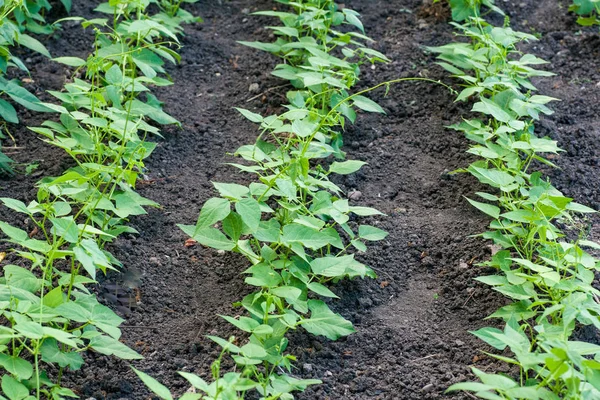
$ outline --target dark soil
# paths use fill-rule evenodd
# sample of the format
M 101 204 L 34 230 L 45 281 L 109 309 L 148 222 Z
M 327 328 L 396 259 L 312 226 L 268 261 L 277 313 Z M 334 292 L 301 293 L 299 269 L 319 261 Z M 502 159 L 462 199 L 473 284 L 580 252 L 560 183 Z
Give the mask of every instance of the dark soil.
M 302 399 L 442 399 L 447 386 L 470 377 L 470 365 L 489 371 L 507 370 L 480 352 L 488 348 L 467 332 L 490 324 L 482 320 L 506 300 L 472 279 L 483 272 L 475 264 L 490 257 L 488 244 L 468 236 L 485 230 L 487 220 L 463 200 L 480 187 L 469 175 L 448 173 L 471 162 L 464 137 L 444 128 L 468 112 L 469 105 L 453 104 L 453 98 L 444 88 L 422 83 L 408 83 L 393 87 L 387 98 L 383 92 L 372 95 L 388 111 L 388 116 L 364 115 L 345 134 L 347 157 L 369 162 L 362 171 L 338 181 L 362 205 L 375 206 L 388 216 L 372 220 L 391 235 L 360 258 L 378 271 L 379 279 L 344 282 L 333 288 L 342 299 L 332 304 L 336 311 L 354 322 L 358 333 L 336 343 L 300 332 L 291 336 L 291 351 L 298 356 L 296 376 L 322 379 L 325 383 L 297 396 Z M 97 288 L 103 301 L 114 306 L 125 319 L 122 340 L 146 357 L 134 364 L 181 394 L 189 387 L 175 371 L 195 372 L 206 378 L 219 349 L 204 336 L 211 333 L 225 336 L 235 333 L 217 314 L 237 314 L 231 304 L 248 291 L 240 274 L 246 267 L 244 260 L 197 246 L 184 247 L 186 237 L 175 224 L 193 223 L 203 202 L 214 195 L 210 181 L 243 181 L 247 178 L 223 164 L 231 159 L 225 154 L 255 140 L 257 128 L 239 116 L 233 107 L 243 107 L 265 114 L 276 112 L 286 91 L 279 80 L 268 75 L 278 60 L 235 43 L 239 40 L 269 40 L 264 27 L 270 20 L 247 15 L 249 11 L 274 7 L 269 0 L 203 0 L 189 8 L 206 19 L 204 24 L 186 27 L 181 65 L 168 68 L 175 85 L 156 91 L 166 110 L 182 122 L 183 129 L 167 128 L 148 164 L 148 180 L 138 185 L 139 192 L 162 205 L 131 222 L 141 235 L 120 238 L 110 249 L 125 264 L 126 275 L 111 275 Z M 554 105 L 556 113 L 540 122 L 538 132 L 556 139 L 565 152 L 554 160 L 562 169 L 547 171 L 557 188 L 578 201 L 600 209 L 600 115 L 600 39 L 596 31 L 580 31 L 566 11 L 566 2 L 553 0 L 501 1 L 516 29 L 541 33 L 541 40 L 526 48 L 551 62 L 546 67 L 558 75 L 536 82 L 541 93 L 563 99 Z M 453 41 L 452 27 L 443 19 L 444 9 L 423 8 L 422 0 L 367 1 L 347 0 L 346 5 L 360 11 L 369 35 L 377 41 L 374 46 L 394 60 L 389 64 L 366 68 L 361 85 L 365 87 L 393 78 L 418 75 L 448 80 L 422 47 Z M 138 400 L 152 397 L 124 362 L 91 353 L 83 369 L 67 375 L 65 383 L 84 398 Z M 69 166 L 68 159 L 21 127 L 12 127 L 19 148 L 9 151 L 19 163 L 39 162 L 40 166 L 33 176 L 20 175 L 0 182 L 0 195 L 29 201 L 35 197 L 34 182 L 42 176 L 57 174 Z M 89 34 L 66 22 L 63 32 L 44 41 L 54 56 L 87 54 L 91 41 Z M 43 90 L 60 89 L 70 71 L 31 55 L 32 90 L 44 98 Z M 21 112 L 24 125 L 38 125 L 44 116 Z M 598 218 L 581 222 L 589 226 L 592 239 L 600 239 Z M 91 15 L 92 3 L 75 7 L 74 15 Z M 133 305 L 122 299 L 138 295 L 142 303 Z M 248 91 L 252 83 L 259 84 L 259 94 Z M 6 210 L 0 210 L 1 218 L 15 218 Z

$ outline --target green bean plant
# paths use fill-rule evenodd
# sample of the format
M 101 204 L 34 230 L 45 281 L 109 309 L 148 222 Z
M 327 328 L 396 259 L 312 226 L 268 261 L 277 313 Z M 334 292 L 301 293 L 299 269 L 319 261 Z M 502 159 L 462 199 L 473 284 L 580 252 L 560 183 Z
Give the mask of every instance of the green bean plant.
M 14 20 L 17 24 L 21 32 L 28 31 L 35 34 L 43 34 L 48 35 L 53 33 L 58 26 L 57 24 L 48 24 L 45 18 L 45 14 L 51 10 L 52 6 L 48 0 L 17 0 L 18 5 L 14 11 Z M 70 12 L 72 5 L 72 0 L 60 0 L 63 6 L 67 12 Z
M 9 68 L 15 67 L 27 73 L 27 68 L 23 62 L 10 51 L 13 46 L 23 46 L 31 49 L 50 58 L 48 50 L 36 39 L 22 32 L 24 28 L 21 16 L 25 14 L 26 4 L 19 0 L 1 0 L 0 5 L 0 96 L 0 123 L 3 129 L 8 133 L 7 123 L 15 124 L 19 122 L 17 111 L 7 98 L 30 110 L 41 112 L 47 112 L 51 110 L 41 105 L 37 97 L 21 86 L 19 79 L 7 79 L 6 75 Z M 12 160 L 0 151 L 0 173 L 13 174 L 11 166 Z M 0 132 L 0 139 L 5 138 L 4 134 Z
M 546 104 L 557 99 L 537 94 L 531 78 L 552 75 L 533 67 L 547 63 L 535 56 L 518 51 L 518 43 L 537 40 L 531 35 L 513 31 L 506 20 L 504 27 L 496 27 L 475 16 L 462 25 L 455 25 L 460 33 L 469 39 L 469 43 L 455 43 L 428 49 L 439 54 L 439 64 L 462 82 L 463 88 L 456 101 L 474 100 L 472 111 L 478 113 L 479 118 L 466 119 L 450 128 L 462 132 L 473 143 L 468 152 L 480 158 L 464 170 L 492 189 L 488 192 L 477 192 L 479 200 L 467 199 L 472 205 L 492 218 L 489 230 L 479 236 L 493 242 L 502 249 L 481 266 L 497 270 L 495 274 L 475 278 L 512 300 L 489 317 L 504 320 L 504 329 L 486 327 L 472 333 L 497 350 L 511 350 L 500 354 L 485 354 L 516 367 L 515 374 L 494 374 L 472 368 L 479 382 L 464 382 L 450 386 L 449 391 L 464 390 L 486 399 L 540 399 L 547 400 L 600 398 L 600 346 L 577 340 L 578 329 L 588 325 L 596 329 L 600 328 L 599 292 L 592 284 L 595 272 L 600 270 L 600 261 L 587 252 L 586 248 L 599 249 L 600 245 L 587 240 L 575 227 L 580 215 L 595 212 L 559 192 L 536 168 L 542 165 L 554 166 L 545 154 L 557 154 L 561 151 L 554 140 L 535 136 L 535 123 L 541 115 L 552 113 Z
M 433 4 L 442 2 L 443 1 L 447 1 L 450 6 L 452 14 L 452 20 L 456 22 L 462 22 L 468 20 L 469 18 L 482 15 L 481 9 L 483 5 L 485 7 L 490 11 L 495 12 L 504 16 L 504 12 L 496 5 L 494 0 L 433 0 Z
M 81 20 L 84 27 L 93 26 L 95 33 L 95 51 L 85 60 L 74 57 L 61 57 L 58 61 L 77 68 L 73 82 L 65 85 L 65 92 L 51 92 L 63 105 L 43 104 L 58 113 L 58 119 L 44 122 L 42 127 L 30 128 L 48 142 L 65 150 L 73 158 L 74 166 L 58 177 L 43 178 L 38 184 L 37 198 L 28 204 L 9 198 L 0 199 L 5 206 L 24 216 L 28 222 L 27 230 L 6 222 L 0 222 L 0 229 L 14 248 L 7 258 L 11 264 L 4 266 L 0 281 L 0 366 L 3 370 L 0 397 L 12 400 L 78 397 L 71 390 L 60 385 L 64 371 L 80 369 L 84 361 L 81 354 L 88 350 L 125 359 L 139 359 L 140 355 L 119 341 L 121 319 L 109 308 L 100 304 L 90 289 L 99 274 L 118 269 L 122 264 L 103 247 L 122 233 L 137 233 L 125 223 L 132 216 L 145 214 L 145 207 L 158 205 L 134 192 L 137 177 L 144 171 L 144 161 L 156 146 L 144 140 L 150 134 L 159 134 L 158 128 L 150 123 L 177 123 L 161 110 L 156 99 L 150 95 L 147 86 L 170 84 L 168 80 L 159 76 L 164 73 L 162 57 L 174 62 L 179 57 L 173 47 L 178 45 L 176 35 L 163 26 L 159 26 L 145 13 L 147 4 L 137 2 L 113 4 L 112 21 L 104 19 Z M 119 12 L 122 4 L 130 14 Z M 145 94 L 146 102 L 137 98 Z
M 382 111 L 380 107 L 365 97 L 355 97 L 352 103 L 343 101 L 348 97 L 348 90 L 358 83 L 360 72 L 360 66 L 365 63 L 388 62 L 388 57 L 364 44 L 374 41 L 364 34 L 364 28 L 357 12 L 348 8 L 341 8 L 331 0 L 304 0 L 295 2 L 284 0 L 277 1 L 291 7 L 290 12 L 278 11 L 261 11 L 254 14 L 278 18 L 283 26 L 269 26 L 278 39 L 273 43 L 251 42 L 239 42 L 245 45 L 269 52 L 281 58 L 283 62 L 277 65 L 271 74 L 289 81 L 295 89 L 290 96 L 298 96 L 298 102 L 302 98 L 311 103 L 306 107 L 320 110 L 320 115 L 331 119 L 323 124 L 324 128 L 331 126 L 343 126 L 345 118 L 352 122 L 357 118 L 353 105 L 368 111 Z M 343 158 L 343 153 L 340 149 L 343 143 L 341 134 L 336 129 L 324 129 L 322 134 L 333 147 L 337 158 Z M 328 113 L 336 104 L 340 104 L 335 113 Z
M 596 0 L 573 0 L 573 2 L 569 8 L 569 11 L 573 12 L 578 16 L 577 23 L 583 26 L 589 26 L 600 25 L 600 1 Z
M 284 113 L 265 117 L 244 109 L 238 109 L 245 118 L 260 125 L 261 133 L 254 144 L 240 147 L 234 154 L 242 160 L 232 166 L 255 177 L 249 185 L 213 182 L 218 195 L 205 202 L 195 225 L 180 225 L 181 229 L 198 243 L 214 249 L 238 253 L 246 258 L 250 266 L 244 271 L 246 283 L 256 289 L 237 304 L 245 313 L 238 318 L 221 316 L 244 333 L 247 338 L 242 345 L 236 338 L 208 337 L 222 347 L 222 351 L 211 367 L 213 382 L 207 382 L 194 374 L 180 373 L 195 389 L 197 393 L 186 393 L 180 399 L 241 399 L 258 395 L 261 399 L 293 399 L 293 393 L 321 381 L 293 377 L 293 355 L 287 352 L 289 332 L 300 328 L 335 341 L 354 332 L 352 323 L 333 311 L 327 303 L 338 297 L 330 285 L 343 279 L 375 277 L 374 271 L 356 259 L 356 253 L 367 251 L 367 244 L 386 238 L 387 233 L 375 226 L 359 222 L 359 218 L 382 215 L 373 208 L 351 205 L 341 190 L 329 177 L 335 174 L 352 174 L 366 164 L 358 160 L 339 161 L 341 141 L 331 140 L 345 125 L 345 119 L 355 122 L 355 109 L 384 113 L 382 108 L 364 95 L 369 89 L 350 95 L 346 92 L 356 83 L 359 64 L 328 54 L 352 41 L 351 35 L 337 35 L 332 27 L 344 22 L 344 15 L 349 15 L 353 25 L 363 27 L 350 9 L 344 14 L 335 10 L 329 1 L 285 2 L 306 16 L 314 14 L 314 20 L 301 27 L 306 43 L 315 43 L 304 48 L 297 42 L 297 51 L 280 53 L 287 63 L 276 67 L 276 75 L 292 80 L 295 88 L 287 93 L 288 104 Z M 143 372 L 136 370 L 141 379 L 162 399 L 173 399 L 170 390 Z M 326 47 L 316 42 L 331 36 L 343 37 L 342 42 Z M 224 370 L 222 365 L 228 354 L 238 367 L 232 371 Z M 268 49 L 264 44 L 250 43 L 253 48 Z M 296 35 L 287 30 L 290 44 Z M 291 66 L 287 75 L 282 76 L 280 72 Z M 355 50 L 345 57 L 353 57 L 359 53 Z M 284 38 L 279 38 L 277 46 L 283 46 Z M 287 15 L 278 14 L 286 24 Z M 388 60 L 377 52 L 377 59 Z M 376 54 L 368 49 L 361 54 Z

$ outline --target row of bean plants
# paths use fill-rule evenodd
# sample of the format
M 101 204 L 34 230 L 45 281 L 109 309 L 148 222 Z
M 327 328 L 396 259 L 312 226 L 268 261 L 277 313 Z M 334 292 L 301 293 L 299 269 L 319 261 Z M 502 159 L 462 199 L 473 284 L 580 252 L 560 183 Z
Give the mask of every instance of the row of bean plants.
M 355 10 L 339 7 L 331 0 L 280 1 L 291 11 L 264 11 L 255 14 L 278 18 L 282 25 L 269 27 L 277 37 L 275 43 L 241 42 L 246 45 L 278 55 L 283 62 L 275 67 L 273 75 L 290 81 L 293 89 L 287 92 L 288 103 L 283 114 L 264 117 L 246 109 L 238 109 L 247 119 L 260 125 L 261 133 L 254 144 L 242 146 L 234 154 L 243 160 L 231 166 L 256 177 L 249 185 L 213 182 L 218 195 L 205 202 L 195 225 L 180 225 L 181 229 L 196 241 L 210 248 L 238 253 L 247 259 L 249 266 L 244 272 L 246 283 L 256 289 L 238 303 L 247 314 L 237 317 L 221 316 L 245 334 L 243 339 L 208 336 L 223 349 L 211 367 L 212 382 L 208 382 L 196 375 L 181 372 L 194 388 L 194 392 L 185 393 L 180 399 L 243 399 L 247 394 L 258 392 L 261 399 L 293 399 L 293 393 L 321 381 L 293 377 L 294 355 L 287 353 L 289 332 L 301 328 L 312 334 L 335 340 L 355 332 L 352 323 L 332 311 L 325 300 L 338 298 L 330 285 L 346 278 L 376 277 L 374 271 L 355 258 L 355 252 L 367 251 L 367 243 L 384 239 L 388 233 L 376 227 L 360 223 L 358 217 L 381 215 L 373 208 L 351 205 L 329 176 L 355 173 L 365 163 L 357 160 L 343 161 L 341 132 L 347 120 L 354 123 L 358 109 L 369 112 L 384 112 L 376 103 L 359 93 L 352 95 L 347 92 L 357 83 L 361 64 L 368 62 L 388 61 L 384 55 L 367 47 L 368 38 Z M 141 371 L 136 371 L 145 383 L 162 399 L 173 399 L 169 389 Z M 237 368 L 225 372 L 226 355 L 231 356 Z
M 585 239 L 585 233 L 577 227 L 585 224 L 582 215 L 595 211 L 575 202 L 558 191 L 538 169 L 543 165 L 555 167 L 545 154 L 557 154 L 561 151 L 554 140 L 535 136 L 535 123 L 541 116 L 552 112 L 545 104 L 558 99 L 536 94 L 531 78 L 553 75 L 534 68 L 547 62 L 531 54 L 525 54 L 518 50 L 519 43 L 536 40 L 534 36 L 512 30 L 506 18 L 504 26 L 492 26 L 479 16 L 478 8 L 474 8 L 463 24 L 454 24 L 459 35 L 469 40 L 429 49 L 438 54 L 439 64 L 461 82 L 463 88 L 456 101 L 474 100 L 472 111 L 480 115 L 450 127 L 463 133 L 473 143 L 468 152 L 480 158 L 465 169 L 482 183 L 491 187 L 491 191 L 475 193 L 481 200 L 467 199 L 471 204 L 492 218 L 488 231 L 480 235 L 502 249 L 481 266 L 496 273 L 475 278 L 508 297 L 512 302 L 496 311 L 490 317 L 503 321 L 503 328 L 487 327 L 472 333 L 492 347 L 503 352 L 489 356 L 511 364 L 513 374 L 486 373 L 476 368 L 471 369 L 479 381 L 458 383 L 450 387 L 449 391 L 464 390 L 486 399 L 519 399 L 544 400 L 600 398 L 600 346 L 577 340 L 579 331 L 585 326 L 600 329 L 599 291 L 591 285 L 600 266 L 600 262 L 584 249 L 600 249 L 600 245 Z
M 83 353 L 88 350 L 125 359 L 139 359 L 140 355 L 119 341 L 121 334 L 119 327 L 123 320 L 109 308 L 100 304 L 89 287 L 95 283 L 97 274 L 119 269 L 122 264 L 104 247 L 121 234 L 137 232 L 126 224 L 129 217 L 145 213 L 145 207 L 158 205 L 134 192 L 136 181 L 155 145 L 146 141 L 147 136 L 160 134 L 155 124 L 177 124 L 176 120 L 161 110 L 161 104 L 149 91 L 149 86 L 162 86 L 172 84 L 165 76 L 164 61 L 175 62 L 179 59 L 177 34 L 182 32 L 179 24 L 195 20 L 189 13 L 179 9 L 180 1 L 161 0 L 156 2 L 161 12 L 151 15 L 146 12 L 151 1 L 122 0 L 101 4 L 97 10 L 108 17 L 88 20 L 78 17 L 69 17 L 95 32 L 94 51 L 86 60 L 75 57 L 58 57 L 56 61 L 75 68 L 72 81 L 59 92 L 50 92 L 61 104 L 41 103 L 57 117 L 31 129 L 50 144 L 64 149 L 72 159 L 72 166 L 59 177 L 47 177 L 38 182 L 37 198 L 28 204 L 9 198 L 0 199 L 4 205 L 22 215 L 26 222 L 25 229 L 0 221 L 0 228 L 14 248 L 6 257 L 11 264 L 4 266 L 0 282 L 0 341 L 1 399 L 60 399 L 79 396 L 61 384 L 64 371 L 80 369 L 84 362 Z
M 457 22 L 461 22 L 475 16 L 482 16 L 481 11 L 484 6 L 484 12 L 496 12 L 500 14 L 504 14 L 502 10 L 494 4 L 494 0 L 447 0 L 451 8 L 452 14 L 452 19 Z M 600 0 L 572 0 L 572 4 L 569 6 L 568 10 L 574 13 L 578 16 L 577 23 L 583 26 L 600 26 Z M 433 0 L 434 4 L 445 0 Z
M 22 86 L 19 79 L 7 79 L 6 75 L 10 68 L 16 68 L 26 73 L 29 72 L 24 62 L 14 55 L 10 50 L 16 46 L 24 46 L 49 58 L 50 54 L 43 44 L 33 37 L 24 32 L 28 31 L 37 34 L 51 34 L 57 25 L 46 24 L 44 13 L 50 11 L 51 5 L 45 0 L 25 1 L 19 0 L 1 0 L 0 5 L 0 95 L 5 98 L 0 98 L 0 123 L 4 131 L 10 135 L 7 123 L 15 124 L 19 122 L 17 111 L 7 98 L 27 109 L 39 112 L 52 111 L 41 105 L 38 98 Z M 13 174 L 11 165 L 14 161 L 0 151 L 0 173 Z M 71 6 L 70 0 L 62 0 L 64 7 L 69 11 Z M 7 138 L 4 133 L 0 131 L 0 139 Z

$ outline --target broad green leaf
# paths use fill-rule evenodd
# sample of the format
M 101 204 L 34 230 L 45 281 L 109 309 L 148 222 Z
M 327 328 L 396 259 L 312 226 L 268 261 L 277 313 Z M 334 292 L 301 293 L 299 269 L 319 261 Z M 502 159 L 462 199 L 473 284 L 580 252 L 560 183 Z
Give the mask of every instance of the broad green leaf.
M 485 114 L 490 115 L 500 122 L 504 122 L 507 123 L 513 118 L 497 104 L 491 100 L 483 97 L 479 97 L 480 101 L 474 104 L 472 111 L 477 112 L 481 112 Z
M 55 363 L 63 368 L 68 367 L 72 370 L 79 370 L 84 363 L 84 361 L 80 353 L 72 351 L 61 351 L 56 340 L 52 339 L 45 339 L 40 349 L 43 361 L 49 363 Z
M 507 345 L 502 341 L 497 338 L 497 335 L 503 335 L 502 331 L 496 328 L 490 327 L 486 327 L 480 329 L 476 331 L 469 331 L 474 335 L 488 344 L 495 348 L 499 350 L 504 350 Z
M 478 202 L 467 198 L 467 199 L 471 205 L 472 205 L 481 211 L 495 219 L 498 219 L 500 214 L 500 208 L 494 205 Z
M 287 244 L 299 243 L 311 249 L 316 250 L 325 246 L 330 242 L 329 236 L 315 229 L 312 229 L 303 225 L 293 223 L 285 226 L 284 225 L 282 241 Z
M 344 275 L 347 266 L 353 259 L 353 255 L 345 255 L 347 256 L 333 257 L 324 257 L 315 259 L 310 263 L 311 269 L 315 274 L 330 277 L 339 277 Z
M 29 396 L 29 389 L 24 385 L 9 375 L 4 375 L 1 382 L 1 386 L 3 394 L 7 396 L 9 400 L 22 400 Z
M 342 162 L 333 162 L 329 168 L 329 172 L 338 174 L 345 175 L 353 173 L 359 170 L 363 165 L 368 164 L 362 161 L 356 160 L 349 160 Z
M 0 99 L 0 117 L 6 121 L 12 123 L 19 123 L 19 121 L 16 110 L 15 109 L 10 103 L 3 99 Z
M 41 42 L 34 38 L 26 34 L 21 33 L 18 37 L 18 43 L 21 45 L 26 47 L 47 57 L 50 58 L 52 57 L 46 48 Z
M 211 226 L 217 222 L 221 221 L 228 216 L 231 211 L 230 203 L 227 199 L 219 198 L 211 198 L 205 202 L 200 212 L 196 225 L 197 230 Z
M 235 208 L 237 212 L 241 217 L 242 221 L 250 228 L 251 232 L 255 232 L 258 230 L 262 215 L 259 203 L 253 198 L 245 198 L 235 203 Z
M 85 65 L 86 61 L 80 58 L 76 57 L 55 57 L 57 58 L 53 58 L 53 61 L 73 67 L 81 67 Z
M 252 122 L 257 123 L 262 123 L 264 119 L 263 118 L 260 114 L 254 113 L 248 110 L 240 108 L 236 108 L 237 111 L 241 113 L 244 117 Z
M 352 98 L 354 105 L 359 108 L 365 111 L 369 112 L 373 112 L 385 114 L 385 112 L 382 107 L 372 100 L 366 97 L 358 95 Z
M 308 300 L 308 306 L 311 312 L 310 318 L 301 321 L 301 325 L 309 332 L 315 335 L 322 335 L 332 340 L 336 340 L 355 332 L 351 322 L 346 320 L 338 314 L 333 313 L 325 303 L 319 300 Z
M 113 355 L 117 357 L 125 360 L 129 360 L 142 359 L 143 357 L 136 352 L 117 340 L 108 336 L 103 335 L 101 336 L 97 336 L 90 340 L 90 347 L 94 350 L 102 354 L 107 355 Z
M 388 235 L 388 232 L 372 226 L 368 225 L 360 225 L 358 233 L 360 238 L 371 241 L 377 241 L 385 239 Z
M 153 392 L 160 398 L 164 400 L 173 400 L 173 398 L 168 388 L 167 388 L 156 380 L 147 374 L 132 367 L 133 370 L 149 389 Z
M 31 363 L 21 358 L 17 357 L 11 357 L 3 353 L 0 353 L 0 365 L 10 373 L 16 377 L 21 380 L 29 379 L 33 374 L 33 367 Z
M 230 251 L 235 247 L 235 243 L 229 239 L 220 231 L 211 227 L 207 227 L 197 230 L 195 226 L 189 225 L 183 225 L 179 224 L 178 227 L 184 231 L 189 236 L 201 244 L 218 250 L 225 250 Z

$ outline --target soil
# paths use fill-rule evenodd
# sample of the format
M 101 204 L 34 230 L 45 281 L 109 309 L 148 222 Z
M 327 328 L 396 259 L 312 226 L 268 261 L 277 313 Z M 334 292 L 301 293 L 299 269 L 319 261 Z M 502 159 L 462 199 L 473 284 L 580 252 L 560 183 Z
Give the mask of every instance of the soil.
M 291 352 L 298 356 L 296 376 L 322 379 L 324 383 L 296 396 L 301 399 L 466 399 L 464 394 L 444 395 L 446 387 L 470 377 L 471 365 L 487 371 L 506 371 L 506 365 L 495 363 L 481 352 L 489 349 L 468 332 L 495 322 L 482 320 L 505 302 L 504 298 L 472 279 L 483 272 L 476 264 L 490 257 L 489 244 L 469 236 L 484 231 L 487 220 L 463 200 L 481 188 L 469 175 L 449 173 L 469 164 L 468 143 L 460 134 L 444 129 L 469 111 L 469 104 L 454 104 L 452 95 L 438 85 L 410 83 L 393 87 L 387 98 L 382 91 L 372 95 L 387 111 L 387 116 L 363 114 L 345 134 L 347 157 L 369 162 L 361 172 L 337 181 L 348 192 L 354 191 L 355 204 L 375 206 L 388 216 L 369 221 L 390 232 L 389 237 L 359 258 L 377 271 L 378 279 L 343 282 L 333 289 L 342 298 L 330 305 L 356 325 L 357 333 L 336 343 L 298 331 L 291 338 Z M 167 128 L 148 164 L 147 179 L 138 186 L 139 193 L 162 204 L 130 222 L 141 234 L 122 237 L 109 248 L 123 263 L 125 274 L 110 275 L 96 287 L 102 301 L 114 307 L 124 318 L 123 341 L 146 357 L 134 364 L 180 394 L 190 387 L 175 371 L 194 372 L 206 378 L 219 349 L 205 335 L 225 336 L 236 333 L 216 314 L 237 314 L 231 304 L 248 291 L 240 274 L 246 267 L 243 259 L 198 246 L 185 247 L 186 236 L 176 227 L 176 223 L 193 223 L 203 202 L 214 195 L 211 181 L 242 182 L 248 178 L 224 164 L 232 159 L 227 154 L 257 137 L 256 127 L 242 118 L 232 107 L 242 107 L 265 114 L 277 112 L 286 89 L 269 73 L 278 60 L 236 43 L 240 40 L 268 40 L 269 19 L 247 15 L 251 11 L 273 8 L 274 2 L 266 0 L 204 0 L 187 7 L 206 21 L 186 28 L 180 65 L 168 67 L 175 85 L 155 91 L 167 111 L 182 122 L 182 129 Z M 581 30 L 566 12 L 567 2 L 552 0 L 501 1 L 515 29 L 541 34 L 541 39 L 525 48 L 550 62 L 546 67 L 558 75 L 535 82 L 542 93 L 563 100 L 552 105 L 556 113 L 541 120 L 537 132 L 557 140 L 565 152 L 553 160 L 561 169 L 545 170 L 559 190 L 583 203 L 600 210 L 600 115 L 596 109 L 600 101 L 600 39 L 596 30 Z M 449 81 L 422 47 L 447 43 L 453 39 L 452 27 L 447 23 L 445 10 L 424 5 L 422 0 L 347 0 L 345 5 L 359 11 L 376 48 L 394 60 L 388 64 L 365 68 L 362 87 L 403 76 L 423 76 Z M 0 181 L 0 195 L 29 201 L 35 197 L 34 183 L 42 176 L 58 174 L 70 165 L 67 157 L 39 140 L 22 126 L 39 124 L 45 117 L 20 109 L 23 125 L 11 127 L 18 149 L 5 148 L 18 163 L 40 163 L 31 177 L 21 174 Z M 64 383 L 85 399 L 147 399 L 152 397 L 130 369 L 128 363 L 97 354 L 87 354 L 88 361 L 80 371 L 69 373 Z M 44 90 L 59 90 L 71 71 L 24 51 L 33 81 L 26 86 L 45 99 Z M 92 37 L 68 21 L 62 32 L 43 40 L 54 56 L 88 54 Z M 589 227 L 591 240 L 600 240 L 598 217 L 580 221 Z M 74 15 L 92 15 L 93 3 L 75 4 Z M 15 219 L 15 215 L 4 209 L 0 211 L 1 219 Z M 248 91 L 251 84 L 258 84 L 258 92 Z M 139 296 L 140 304 L 128 300 Z

